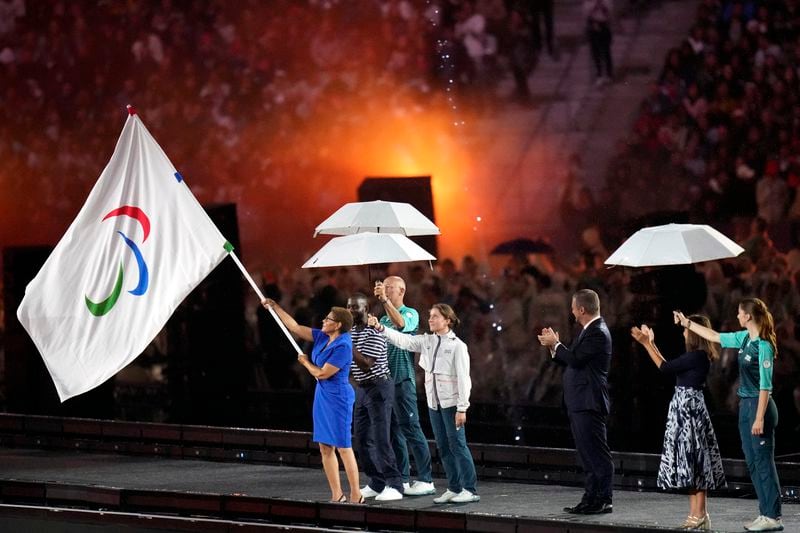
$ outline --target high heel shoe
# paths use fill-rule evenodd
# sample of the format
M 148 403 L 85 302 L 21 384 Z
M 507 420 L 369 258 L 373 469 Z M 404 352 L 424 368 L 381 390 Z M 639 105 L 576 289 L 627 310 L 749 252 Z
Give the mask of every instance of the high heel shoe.
M 678 528 L 683 529 L 690 529 L 694 528 L 696 523 L 700 520 L 699 517 L 696 517 L 692 515 L 688 515 L 685 520 L 683 524 Z
M 333 502 L 336 503 L 346 503 L 347 501 L 346 495 L 343 492 L 340 497 L 337 499 L 330 500 Z
M 684 523 L 681 527 L 682 529 L 693 530 L 710 530 L 710 518 L 707 512 L 704 516 L 700 517 L 689 515 Z
M 353 502 L 356 503 L 361 504 L 365 504 L 366 502 L 366 500 L 364 496 L 362 495 L 357 502 Z

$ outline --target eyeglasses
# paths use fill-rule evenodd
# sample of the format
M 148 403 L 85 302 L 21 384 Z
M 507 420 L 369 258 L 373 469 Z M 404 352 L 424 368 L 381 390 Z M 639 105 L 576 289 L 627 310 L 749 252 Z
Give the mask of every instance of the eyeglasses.
M 334 318 L 332 318 L 327 316 L 323 318 L 323 321 L 331 321 L 336 322 L 338 321 Z

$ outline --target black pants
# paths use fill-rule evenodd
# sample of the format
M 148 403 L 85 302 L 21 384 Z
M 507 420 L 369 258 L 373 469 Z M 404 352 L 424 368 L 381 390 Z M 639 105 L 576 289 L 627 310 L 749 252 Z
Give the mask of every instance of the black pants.
M 570 424 L 575 443 L 578 456 L 585 473 L 585 492 L 582 499 L 588 503 L 612 503 L 612 487 L 614 468 L 612 457 L 607 442 L 606 417 L 595 411 L 577 411 L 569 413 Z
M 553 0 L 532 0 L 530 6 L 532 38 L 533 44 L 536 52 L 542 49 L 542 41 L 544 40 L 548 54 L 552 56 L 554 54 L 553 15 Z M 543 23 L 544 27 L 544 39 L 542 39 L 542 33 L 541 28 Z
M 597 77 L 608 76 L 610 79 L 613 75 L 613 64 L 611 54 L 612 35 L 609 25 L 605 23 L 590 22 L 588 24 L 587 31 L 592 57 L 595 67 Z
M 357 386 L 354 419 L 354 442 L 359 461 L 364 472 L 370 478 L 369 487 L 380 493 L 387 485 L 403 493 L 401 474 L 397 466 L 390 435 L 392 409 L 394 402 L 394 382 L 390 379 L 375 379 L 374 381 Z

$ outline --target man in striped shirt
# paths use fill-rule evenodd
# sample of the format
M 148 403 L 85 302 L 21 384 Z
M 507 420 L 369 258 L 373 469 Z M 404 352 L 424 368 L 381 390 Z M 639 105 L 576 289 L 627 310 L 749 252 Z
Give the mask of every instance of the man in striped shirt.
M 403 496 L 402 478 L 398 468 L 391 442 L 390 431 L 394 398 L 394 384 L 391 379 L 387 355 L 387 343 L 384 337 L 374 329 L 367 326 L 368 312 L 368 298 L 362 294 L 356 294 L 348 299 L 347 306 L 353 317 L 353 326 L 350 332 L 353 344 L 353 360 L 350 370 L 356 384 L 356 399 L 354 417 L 354 446 L 363 470 L 371 480 L 361 491 L 365 498 L 374 497 L 379 501 L 400 500 Z

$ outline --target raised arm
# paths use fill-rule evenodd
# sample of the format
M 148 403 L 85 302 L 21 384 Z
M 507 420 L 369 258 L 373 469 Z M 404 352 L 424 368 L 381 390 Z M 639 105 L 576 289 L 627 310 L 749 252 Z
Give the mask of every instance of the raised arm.
M 423 347 L 424 337 L 423 335 L 413 335 L 397 331 L 384 327 L 380 332 L 385 336 L 390 343 L 400 348 L 413 352 L 421 352 Z
M 678 324 L 708 341 L 720 344 L 720 334 L 716 331 L 710 328 L 701 325 L 688 319 L 681 311 L 673 311 L 674 320 L 676 324 Z
M 641 328 L 635 327 L 631 328 L 631 336 L 644 347 L 654 364 L 660 369 L 665 360 L 654 342 L 654 332 L 647 326 L 642 324 Z
M 401 313 L 394 306 L 390 300 L 385 299 L 381 302 L 387 315 L 392 322 L 398 329 L 402 331 L 405 327 L 405 320 Z
M 377 282 L 374 288 L 374 294 L 381 304 L 382 304 L 387 315 L 396 328 L 401 331 L 405 329 L 405 319 L 396 307 L 392 303 L 386 295 L 383 283 Z
M 403 349 L 414 352 L 421 352 L 424 340 L 424 336 L 420 335 L 412 335 L 396 331 L 385 327 L 380 323 L 376 317 L 370 315 L 368 319 L 368 324 L 382 334 L 392 344 Z
M 607 346 L 606 345 L 609 341 L 605 334 L 598 328 L 593 328 L 593 331 L 588 331 L 580 344 L 573 350 L 571 350 L 561 343 L 556 344 L 553 356 L 556 360 L 566 365 L 578 368 L 585 366 L 592 359 L 606 353 Z
M 266 297 L 261 303 L 264 308 L 268 310 L 271 308 L 275 311 L 279 318 L 291 333 L 305 341 L 313 341 L 313 336 L 311 328 L 299 325 L 296 320 L 280 307 L 276 302 Z

